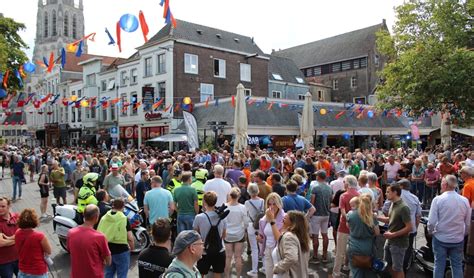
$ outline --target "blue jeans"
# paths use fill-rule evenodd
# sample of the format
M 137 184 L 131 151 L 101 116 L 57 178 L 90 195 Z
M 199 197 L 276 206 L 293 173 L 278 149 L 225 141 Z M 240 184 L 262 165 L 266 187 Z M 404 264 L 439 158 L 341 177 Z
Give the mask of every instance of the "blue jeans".
M 195 216 L 196 215 L 182 215 L 178 214 L 177 219 L 177 231 L 178 235 L 181 231 L 190 230 L 194 229 L 193 228 L 193 223 Z
M 464 240 L 459 243 L 444 243 L 438 240 L 433 236 L 432 240 L 432 244 L 435 260 L 433 278 L 440 278 L 444 277 L 445 270 L 446 266 L 446 261 L 449 256 L 452 272 L 452 277 L 463 277 L 463 272 L 462 265 L 464 249 Z
M 112 261 L 111 265 L 106 267 L 105 272 L 105 278 L 114 278 L 116 272 L 118 278 L 126 278 L 127 276 L 130 263 L 130 251 L 126 251 L 121 253 L 112 255 Z
M 21 199 L 22 191 L 22 183 L 21 178 L 17 176 L 13 176 L 12 178 L 13 192 L 13 196 L 12 198 L 13 200 L 16 199 L 17 191 L 17 187 L 18 189 L 18 195 Z
M 14 273 L 16 277 L 18 274 L 19 269 L 18 266 L 18 261 L 8 263 L 0 265 L 0 277 L 5 278 L 12 278 Z
M 18 277 L 19 278 L 48 278 L 48 274 L 47 273 L 42 275 L 33 275 L 24 273 L 20 271 Z
M 425 185 L 424 181 L 413 181 L 411 184 L 411 192 L 416 195 L 417 195 L 420 202 L 424 201 L 423 200 L 423 198 L 425 191 Z

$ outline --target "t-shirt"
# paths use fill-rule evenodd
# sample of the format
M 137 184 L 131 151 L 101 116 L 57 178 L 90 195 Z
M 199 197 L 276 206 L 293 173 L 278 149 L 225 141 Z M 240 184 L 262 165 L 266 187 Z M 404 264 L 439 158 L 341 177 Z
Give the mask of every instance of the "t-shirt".
M 236 205 L 228 205 L 228 209 L 230 212 L 226 218 L 227 222 L 226 238 L 224 239 L 228 242 L 236 242 L 240 240 L 245 236 L 245 232 L 247 224 L 246 218 L 247 216 L 247 211 L 245 206 L 240 203 Z
M 161 274 L 163 274 L 171 263 L 173 259 L 169 252 L 167 248 L 153 245 L 152 245 L 142 251 L 139 256 L 137 261 L 139 272 L 139 278 L 153 278 L 160 277 Z
M 15 235 L 18 228 L 17 222 L 19 216 L 15 213 L 10 213 L 10 219 L 6 220 L 2 217 L 0 217 L 0 233 L 2 233 L 9 237 Z M 4 264 L 18 260 L 18 253 L 15 245 L 10 245 L 12 246 L 0 247 L 0 264 Z
M 48 271 L 46 263 L 44 259 L 44 254 L 41 242 L 45 237 L 45 236 L 42 232 L 31 229 L 18 229 L 15 234 L 15 245 L 17 248 L 19 256 L 19 270 L 24 273 L 32 275 L 42 275 L 47 273 Z
M 50 177 L 51 183 L 52 181 L 53 186 L 59 188 L 66 187 L 65 178 L 65 174 L 64 169 L 60 167 L 59 169 L 51 171 Z
M 173 191 L 174 202 L 177 204 L 178 212 L 179 215 L 194 215 L 196 214 L 195 210 L 194 205 L 197 200 L 197 192 L 195 188 L 190 185 L 183 184 L 183 185 L 177 188 Z
M 198 230 L 200 234 L 203 241 L 205 242 L 207 235 L 208 234 L 211 227 L 212 222 L 212 225 L 216 225 L 219 221 L 219 217 L 215 211 L 208 211 L 210 212 L 206 212 L 208 216 L 208 217 L 203 213 L 198 214 L 195 218 L 193 224 L 193 229 Z M 223 231 L 227 228 L 227 219 L 222 219 L 218 225 L 218 229 L 220 237 L 222 238 Z M 221 252 L 225 250 L 224 246 L 225 246 L 223 241 L 222 244 L 223 248 L 222 248 Z M 209 218 L 211 222 L 210 224 L 209 220 Z
M 339 207 L 341 209 L 345 209 L 346 214 L 351 210 L 350 203 L 349 205 L 350 200 L 354 197 L 359 196 L 357 189 L 353 188 L 349 188 L 347 191 L 340 196 Z M 340 221 L 340 223 L 338 228 L 338 232 L 349 234 L 349 229 L 347 226 L 346 221 L 346 217 L 344 217 L 341 212 Z
M 146 193 L 144 199 L 144 205 L 148 206 L 149 210 L 149 223 L 153 223 L 159 218 L 169 218 L 169 205 L 173 202 L 173 198 L 171 192 L 162 188 L 158 187 L 154 188 Z
M 226 202 L 227 202 L 227 197 L 230 193 L 231 189 L 231 187 L 230 183 L 220 178 L 216 178 L 209 180 L 205 183 L 204 188 L 203 188 L 205 192 L 208 192 L 213 191 L 217 193 L 217 201 L 215 207 L 219 207 Z
M 410 210 L 409 208 L 401 198 L 398 202 L 393 202 L 389 210 L 389 221 L 388 230 L 391 232 L 395 232 L 401 230 L 405 227 L 405 223 L 411 222 L 410 214 Z M 389 239 L 388 238 L 388 243 L 394 245 L 404 248 L 408 247 L 409 243 L 409 234 L 403 235 L 405 236 Z
M 106 257 L 111 255 L 105 235 L 88 227 L 80 226 L 70 230 L 68 234 L 68 240 L 67 242 L 70 253 L 71 261 L 71 278 L 80 278 L 85 277 L 100 278 L 104 278 L 104 266 L 103 262 Z
M 271 193 L 272 193 L 272 187 L 267 184 L 266 182 L 262 182 L 261 184 L 258 184 L 259 191 L 258 196 L 263 199 L 266 200 L 267 196 Z
M 468 199 L 470 205 L 472 206 L 472 204 L 474 201 L 474 178 L 470 178 L 465 181 L 465 182 L 463 190 L 462 195 Z
M 129 250 L 129 248 L 128 244 L 124 244 L 110 243 L 110 242 L 108 243 L 109 249 L 112 255 L 120 254 Z M 131 227 L 130 222 L 128 221 L 126 221 L 126 231 L 128 232 L 132 230 Z M 117 213 L 115 211 L 111 211 L 112 216 L 113 215 Z
M 313 204 L 316 210 L 314 215 L 317 216 L 329 216 L 330 214 L 330 204 L 332 200 L 332 189 L 325 183 L 317 183 L 319 184 L 312 188 L 312 193 L 315 197 L 315 201 Z
M 124 177 L 120 174 L 119 174 L 116 176 L 115 177 L 112 173 L 108 175 L 107 175 L 102 183 L 104 188 L 107 190 L 111 190 L 113 186 L 118 185 L 119 185 L 123 186 L 125 183 Z
M 272 191 L 276 193 L 281 197 L 284 197 L 285 195 L 286 188 L 279 183 L 277 184 L 273 184 L 272 187 Z
M 308 211 L 312 206 L 310 202 L 308 200 L 301 196 L 294 193 L 289 193 L 288 195 L 283 197 L 282 199 L 283 205 L 283 209 L 286 213 L 287 212 L 291 210 L 295 210 L 299 211 L 304 212 Z
M 389 163 L 385 163 L 384 167 L 384 171 L 388 172 L 387 173 L 387 179 L 391 179 L 395 180 L 398 172 L 398 169 L 399 171 L 401 167 L 399 163 L 395 161 L 393 165 Z
M 136 194 L 137 204 L 139 207 L 143 207 L 144 198 L 146 193 L 146 192 L 150 190 L 150 185 L 148 181 L 146 181 L 140 180 L 137 185 L 135 190 Z

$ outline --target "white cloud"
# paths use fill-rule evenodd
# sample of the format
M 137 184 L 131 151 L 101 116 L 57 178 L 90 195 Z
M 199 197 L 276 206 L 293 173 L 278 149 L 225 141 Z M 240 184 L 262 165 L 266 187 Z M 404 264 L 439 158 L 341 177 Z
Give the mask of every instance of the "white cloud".
M 170 6 L 175 17 L 184 20 L 252 37 L 264 52 L 270 53 L 272 49 L 282 49 L 309 42 L 380 23 L 384 17 L 390 29 L 395 19 L 393 7 L 402 3 L 402 0 L 383 1 L 379 0 L 325 0 L 294 0 L 290 1 L 278 0 L 242 0 L 238 1 L 220 0 L 203 0 L 199 1 L 181 0 L 170 0 Z M 135 52 L 135 48 L 143 44 L 144 40 L 140 29 L 133 33 L 122 32 L 122 53 L 119 53 L 117 47 L 107 46 L 108 38 L 104 31 L 106 26 L 115 38 L 115 25 L 121 15 L 128 13 L 138 15 L 139 10 L 143 10 L 150 30 L 149 38 L 164 26 L 163 9 L 159 4 L 160 0 L 84 0 L 85 28 L 85 33 L 97 32 L 96 41 L 89 43 L 89 53 L 113 56 L 127 57 Z M 2 0 L 2 8 L 4 16 L 13 18 L 17 21 L 25 24 L 27 28 L 21 35 L 30 48 L 28 52 L 30 57 L 33 49 L 36 29 L 37 0 L 15 0 L 14 2 Z

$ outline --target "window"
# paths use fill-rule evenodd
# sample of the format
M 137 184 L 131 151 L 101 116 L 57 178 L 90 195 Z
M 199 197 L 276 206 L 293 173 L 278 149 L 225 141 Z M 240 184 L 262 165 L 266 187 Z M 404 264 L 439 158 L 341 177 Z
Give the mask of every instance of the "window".
M 299 77 L 295 77 L 295 79 L 296 79 L 298 83 L 303 84 L 304 84 L 304 80 L 303 79 Z
M 86 85 L 89 86 L 95 86 L 96 84 L 95 74 L 90 74 L 86 76 Z
M 95 101 L 93 101 L 90 106 L 90 108 L 86 108 L 86 109 L 90 109 L 90 111 L 91 119 L 95 119 L 96 117 L 96 110 L 95 105 L 96 105 Z
M 80 107 L 78 108 L 77 109 L 78 114 L 77 119 L 78 120 L 76 121 L 81 122 L 82 119 L 81 115 L 82 117 L 82 108 Z
M 322 71 L 321 73 L 321 67 L 315 67 L 314 70 L 314 75 L 317 76 L 321 75 Z
M 80 88 L 78 91 L 78 98 L 81 98 L 82 96 L 82 91 Z M 95 84 L 95 81 L 94 82 Z
M 158 65 L 157 69 L 157 73 L 160 74 L 162 74 L 166 72 L 166 57 L 164 53 L 162 54 L 158 54 L 158 61 L 157 65 Z
M 107 89 L 107 80 L 101 80 L 101 91 L 106 91 Z
M 109 79 L 107 88 L 109 91 L 114 89 L 115 87 L 115 79 Z
M 214 77 L 225 78 L 226 76 L 226 61 L 221 59 L 214 59 Z
M 211 101 L 214 97 L 214 86 L 213 84 L 209 84 L 201 83 L 200 88 L 200 102 L 204 102 L 205 101 L 209 98 Z
M 324 101 L 323 93 L 322 90 L 318 90 L 317 94 L 318 92 L 318 101 Z
M 77 108 L 76 110 L 75 106 L 72 106 L 72 110 L 71 108 L 72 112 L 71 115 L 72 115 L 71 119 L 72 123 L 75 123 L 76 121 L 76 112 Z
M 52 36 L 56 36 L 57 34 L 57 19 L 56 12 L 57 11 L 53 10 L 52 17 Z
M 127 73 L 126 71 L 122 71 L 120 75 L 120 86 L 125 86 L 126 84 L 127 77 Z
M 357 78 L 358 77 L 354 76 L 352 77 L 351 78 L 351 88 L 356 88 L 357 86 Z
M 131 99 L 130 104 L 132 107 L 132 111 L 131 115 L 137 115 L 138 109 L 139 108 L 135 105 L 138 103 L 138 96 L 136 92 L 133 92 L 131 95 Z
M 47 38 L 49 34 L 48 33 L 48 14 L 46 11 L 44 14 L 44 37 Z
M 121 94 L 121 103 L 122 103 L 121 107 L 122 107 L 121 111 L 121 115 L 123 116 L 127 116 L 128 106 L 125 105 L 128 103 L 127 98 L 127 94 L 123 93 L 125 94 Z
M 353 99 L 354 103 L 359 104 L 366 104 L 366 97 L 354 97 Z
M 240 66 L 240 80 L 243 81 L 251 82 L 251 65 L 249 64 L 245 64 L 241 63 Z
M 345 61 L 347 62 L 343 62 L 342 65 L 342 70 L 349 70 L 351 67 L 350 61 Z
M 360 67 L 363 68 L 367 67 L 367 58 L 361 58 L 360 61 Z
M 283 80 L 283 79 L 280 74 L 274 73 L 272 73 L 273 78 L 276 80 Z
M 272 98 L 281 98 L 281 92 L 279 91 L 272 91 Z
M 64 36 L 68 36 L 69 34 L 69 28 L 68 30 L 69 24 L 69 19 L 68 14 L 66 11 L 64 18 Z
M 135 68 L 131 70 L 131 80 L 130 84 L 136 84 L 138 80 L 138 73 L 136 68 Z
M 90 109 L 88 107 L 86 108 L 85 109 L 85 115 L 86 119 L 90 119 L 91 113 Z
M 189 54 L 185 53 L 185 73 L 196 74 L 198 74 L 198 57 L 197 55 Z
M 312 74 L 312 69 L 306 69 L 305 72 L 305 76 L 308 77 L 312 76 L 313 72 Z
M 158 96 L 160 100 L 164 98 L 166 98 L 166 82 L 159 82 L 157 88 L 158 92 Z
M 148 77 L 152 75 L 152 58 L 150 57 L 146 58 L 145 57 L 144 66 L 144 77 Z
M 246 97 L 250 97 L 252 94 L 251 93 L 251 89 L 244 89 L 244 94 Z
M 298 100 L 304 100 L 305 99 L 305 95 L 303 94 L 298 94 Z
M 353 67 L 354 69 L 358 69 L 360 66 L 359 60 L 357 59 L 355 60 L 353 60 Z
M 110 105 L 111 117 L 111 121 L 115 121 L 116 119 L 116 105 L 112 103 Z
M 102 109 L 102 121 L 105 122 L 107 121 L 107 115 L 108 109 Z
M 333 90 L 338 90 L 338 80 L 334 79 L 336 80 L 332 80 L 332 86 Z
M 73 15 L 72 28 L 72 36 L 75 40 L 77 37 L 77 19 L 75 14 Z
M 379 66 L 379 62 L 380 58 L 379 60 L 379 55 L 374 55 L 374 62 L 376 66 Z
M 337 72 L 341 70 L 341 64 L 339 63 L 335 63 L 333 64 L 332 65 L 332 72 Z

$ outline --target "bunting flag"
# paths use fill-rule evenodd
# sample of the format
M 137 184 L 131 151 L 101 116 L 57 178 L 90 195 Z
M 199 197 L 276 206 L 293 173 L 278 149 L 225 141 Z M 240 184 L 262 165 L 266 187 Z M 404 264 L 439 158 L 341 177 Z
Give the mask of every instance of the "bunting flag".
M 236 105 L 235 104 L 235 97 L 236 96 L 232 95 L 231 100 L 231 105 L 234 109 Z
M 139 20 L 142 31 L 144 38 L 145 42 L 149 41 L 148 40 L 147 36 L 149 32 L 149 29 L 144 16 L 143 12 L 140 9 L 139 14 Z
M 46 68 L 50 67 L 49 66 L 49 64 L 46 58 L 47 57 L 43 57 L 43 63 Z
M 35 94 L 36 93 L 30 93 L 25 103 L 25 105 L 28 105 L 31 100 Z
M 63 98 L 62 101 L 61 101 L 64 106 L 68 106 L 69 104 L 69 102 L 67 98 Z
M 164 112 L 167 112 L 172 106 L 172 104 L 169 105 L 169 106 L 164 109 Z
M 205 107 L 207 108 L 209 103 L 210 97 L 211 96 L 208 96 L 205 103 Z
M 109 40 L 108 46 L 109 45 L 115 45 L 115 41 L 111 34 L 110 33 L 106 27 L 105 30 L 105 31 L 108 36 Z
M 47 102 L 52 95 L 50 92 L 49 94 L 47 94 L 42 100 L 41 98 L 41 103 L 43 103 Z
M 271 110 L 273 106 L 274 102 L 271 102 L 268 107 L 267 110 Z
M 338 113 L 335 117 L 335 119 L 339 119 L 344 113 L 345 115 L 345 111 L 342 111 Z
M 250 101 L 249 99 L 248 105 L 253 105 L 251 104 L 255 103 L 256 100 L 255 99 L 251 99 Z
M 217 107 L 219 104 L 219 100 L 217 97 L 215 100 L 215 106 Z
M 77 45 L 74 45 L 72 42 L 70 45 L 69 43 L 66 47 L 66 51 L 71 53 L 75 53 L 77 50 Z
M 71 44 L 75 46 L 76 46 L 80 44 L 80 42 L 82 42 L 86 40 L 89 40 L 93 42 L 95 41 L 95 37 L 96 33 L 94 32 L 92 33 L 91 33 L 78 40 L 77 40 Z
M 52 70 L 54 65 L 54 54 L 55 53 L 51 52 L 49 60 L 49 62 L 47 70 L 48 73 L 51 73 Z
M 66 62 L 66 52 L 65 48 L 62 48 L 61 51 L 61 68 L 64 69 Z
M 134 104 L 134 109 L 138 109 L 138 107 L 140 107 L 142 103 L 140 102 L 138 102 Z
M 57 94 L 57 96 L 56 94 L 50 103 L 50 105 L 53 105 L 57 100 L 60 96 L 60 94 Z
M 21 77 L 24 78 L 27 76 L 25 72 L 24 73 L 24 68 L 22 64 L 19 68 L 19 72 Z
M 174 111 L 177 112 L 178 112 L 180 107 L 180 103 L 177 103 L 175 106 Z
M 160 4 L 163 8 L 164 6 L 163 14 L 163 18 L 165 18 L 165 23 L 167 24 L 171 23 L 174 28 L 176 29 L 177 25 L 177 23 L 173 15 L 169 6 L 169 0 L 161 0 Z
M 102 101 L 101 104 L 102 104 L 102 108 L 105 109 L 109 107 L 109 102 L 107 101 Z
M 80 57 L 82 55 L 83 49 L 83 41 L 80 41 L 75 55 L 76 57 Z
M 8 82 L 9 74 L 9 70 L 6 70 L 5 75 L 3 77 L 3 83 L 2 81 L 4 89 L 7 90 L 8 88 Z
M 117 104 L 120 100 L 120 98 L 116 98 L 111 100 L 111 104 L 113 105 Z
M 349 105 L 346 109 L 347 110 L 349 110 L 355 106 L 355 104 L 353 103 Z M 345 107 L 345 104 L 344 105 Z
M 169 114 L 172 114 L 173 112 L 173 107 L 171 105 L 169 112 Z
M 116 31 L 117 43 L 119 50 L 120 53 L 121 51 L 121 30 L 120 21 L 118 21 L 116 25 Z
M 286 107 L 288 107 L 288 104 L 280 103 L 277 105 L 281 108 Z
M 164 100 L 164 98 L 162 98 L 162 99 L 152 105 L 152 109 L 155 110 L 160 107 Z
M 20 88 L 24 87 L 23 86 L 23 81 L 19 71 L 17 70 L 15 70 L 14 73 L 15 77 L 18 79 Z

